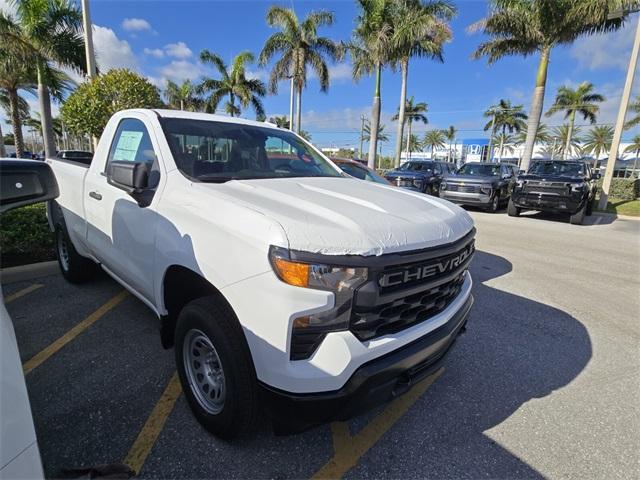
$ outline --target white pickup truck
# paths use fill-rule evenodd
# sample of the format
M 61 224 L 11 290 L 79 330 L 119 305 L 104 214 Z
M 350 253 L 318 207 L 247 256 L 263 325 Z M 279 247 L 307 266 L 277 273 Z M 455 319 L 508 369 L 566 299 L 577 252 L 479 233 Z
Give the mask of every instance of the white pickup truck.
M 176 364 L 185 395 L 197 419 L 210 431 L 226 439 L 249 430 L 263 408 L 271 415 L 277 433 L 290 433 L 334 419 L 346 419 L 405 392 L 412 384 L 433 372 L 466 323 L 473 300 L 468 266 L 474 250 L 474 221 L 461 208 L 437 198 L 349 177 L 298 135 L 270 124 L 212 115 L 163 110 L 130 110 L 117 113 L 109 120 L 90 165 L 64 160 L 48 160 L 59 182 L 60 197 L 49 205 L 50 222 L 55 231 L 60 268 L 72 283 L 87 280 L 98 265 L 154 311 L 160 320 L 160 334 L 164 347 L 175 345 Z

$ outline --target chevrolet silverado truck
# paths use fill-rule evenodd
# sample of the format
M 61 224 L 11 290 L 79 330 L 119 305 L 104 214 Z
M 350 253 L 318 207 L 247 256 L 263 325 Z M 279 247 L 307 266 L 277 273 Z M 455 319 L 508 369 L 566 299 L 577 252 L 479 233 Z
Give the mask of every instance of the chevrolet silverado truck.
M 597 184 L 600 174 L 593 171 L 587 162 L 577 161 L 548 160 L 534 162 L 527 173 L 519 176 L 512 192 L 508 207 L 508 216 L 519 216 L 522 210 L 535 210 L 556 213 L 563 213 L 569 215 L 571 224 L 582 224 L 586 215 L 591 215 L 597 191 Z
M 441 183 L 446 176 L 451 173 L 454 167 L 452 163 L 420 160 L 412 160 L 404 163 L 399 167 L 386 173 L 385 178 L 394 185 L 410 190 L 429 194 L 434 196 L 438 196 Z
M 292 433 L 331 420 L 348 418 L 405 392 L 415 383 L 433 372 L 466 324 L 473 300 L 468 269 L 474 250 L 475 225 L 467 213 L 449 202 L 385 185 L 357 180 L 343 173 L 317 149 L 296 134 L 269 124 L 200 113 L 143 109 L 118 112 L 108 121 L 90 165 L 63 159 L 49 159 L 60 186 L 60 197 L 48 206 L 61 272 L 71 282 L 87 281 L 98 265 L 150 308 L 160 319 L 160 338 L 165 347 L 175 346 L 175 362 L 186 398 L 196 418 L 207 430 L 225 439 L 249 431 L 262 410 L 270 414 L 276 433 Z
M 508 204 L 515 178 L 513 169 L 510 165 L 504 164 L 470 162 L 461 166 L 459 170 L 441 183 L 440 197 L 455 203 L 480 207 L 494 213 L 498 211 L 501 205 Z

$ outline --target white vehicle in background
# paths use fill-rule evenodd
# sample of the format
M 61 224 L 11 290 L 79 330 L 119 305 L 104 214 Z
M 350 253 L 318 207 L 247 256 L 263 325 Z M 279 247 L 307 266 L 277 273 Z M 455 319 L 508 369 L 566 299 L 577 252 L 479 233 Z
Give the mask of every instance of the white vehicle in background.
M 469 214 L 447 201 L 349 177 L 303 138 L 274 125 L 213 115 L 167 110 L 132 110 L 115 113 L 106 126 L 90 166 L 70 160 L 48 159 L 60 185 L 61 196 L 49 209 L 62 274 L 71 282 L 87 280 L 97 264 L 151 308 L 161 320 L 161 338 L 166 348 L 175 344 L 177 370 L 191 410 L 206 429 L 224 438 L 232 437 L 249 429 L 263 407 L 271 416 L 278 432 L 291 432 L 334 419 L 345 419 L 401 394 L 433 371 L 465 325 L 472 302 L 471 279 L 467 269 L 474 250 L 474 226 Z
M 3 302 L 0 306 L 0 456 L 0 479 L 32 479 L 43 478 L 42 466 L 22 366 L 12 322 Z M 0 215 L 10 209 L 57 198 L 58 188 L 52 172 L 48 165 L 40 161 L 0 159 Z

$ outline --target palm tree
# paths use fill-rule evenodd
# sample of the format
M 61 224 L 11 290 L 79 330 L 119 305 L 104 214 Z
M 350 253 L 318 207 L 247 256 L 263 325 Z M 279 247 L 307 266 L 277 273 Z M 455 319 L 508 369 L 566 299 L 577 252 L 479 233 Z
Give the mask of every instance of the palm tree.
M 422 142 L 420 142 L 419 138 L 416 134 L 411 134 L 410 137 L 408 136 L 403 140 L 407 148 L 407 154 L 409 159 L 412 152 L 416 151 L 420 151 L 422 148 Z M 378 139 L 381 141 L 383 140 Z
M 582 148 L 582 152 L 588 152 L 592 154 L 596 160 L 604 153 L 608 152 L 610 150 L 613 138 L 614 130 L 612 126 L 594 126 L 589 132 L 585 138 Z
M 186 80 L 180 85 L 170 80 L 169 79 L 163 92 L 169 107 L 175 109 L 191 111 L 197 111 L 201 109 L 203 102 L 197 93 L 197 89 L 190 80 Z
M 320 89 L 323 93 L 328 91 L 330 80 L 329 70 L 327 64 L 327 58 L 335 62 L 342 59 L 342 47 L 329 38 L 318 36 L 317 31 L 319 27 L 333 25 L 334 15 L 326 11 L 319 11 L 311 12 L 301 23 L 293 10 L 277 6 L 272 6 L 267 13 L 266 20 L 268 25 L 272 27 L 280 27 L 280 31 L 273 34 L 267 39 L 259 56 L 259 62 L 262 67 L 279 52 L 280 57 L 273 67 L 270 75 L 269 90 L 273 93 L 277 93 L 278 82 L 287 79 L 292 79 L 297 96 L 296 128 L 297 133 L 301 133 L 301 104 L 302 90 L 306 87 L 308 67 L 312 69 L 317 76 L 320 83 Z
M 266 93 L 265 85 L 259 79 L 246 79 L 246 64 L 254 62 L 254 55 L 248 51 L 242 52 L 235 57 L 230 68 L 224 63 L 220 56 L 205 49 L 200 54 L 200 62 L 214 66 L 220 75 L 222 79 L 206 78 L 195 88 L 199 94 L 210 94 L 204 101 L 204 111 L 209 112 L 215 112 L 220 102 L 227 95 L 229 100 L 225 103 L 225 112 L 231 116 L 239 116 L 242 112 L 241 107 L 246 108 L 251 104 L 257 115 L 264 115 L 264 109 L 261 99 Z M 237 98 L 239 105 L 235 104 Z
M 289 126 L 289 120 L 286 115 L 284 116 L 280 116 L 270 117 L 269 122 L 274 124 L 280 128 L 288 128 Z
M 404 120 L 408 125 L 408 135 L 406 138 L 407 143 L 406 148 L 407 156 L 409 159 L 411 150 L 408 143 L 412 133 L 412 123 L 417 121 L 428 125 L 428 121 L 426 114 L 428 110 L 428 106 L 425 102 L 421 102 L 414 104 L 414 97 L 412 96 L 405 101 L 404 116 Z M 390 119 L 393 121 L 398 120 L 398 122 L 403 114 L 399 106 L 397 113 Z M 396 166 L 398 166 L 399 162 L 394 160 Z
M 444 133 L 449 145 L 448 146 L 448 156 L 447 161 L 451 163 L 451 143 L 456 139 L 457 131 L 454 126 L 449 126 L 448 128 L 444 130 Z
M 502 156 L 504 151 L 512 154 L 515 150 L 516 140 L 515 136 L 511 135 L 508 133 L 498 133 L 494 139 L 494 143 L 498 143 L 500 145 L 499 154 L 499 160 L 502 160 Z
M 69 0 L 15 0 L 15 4 L 17 16 L 17 20 L 10 15 L 0 12 L 0 41 L 5 48 L 29 57 L 31 65 L 36 69 L 39 104 L 42 115 L 42 130 L 46 155 L 51 158 L 55 153 L 55 144 L 52 123 L 50 82 L 51 64 L 83 72 L 85 65 L 85 52 L 82 34 L 82 13 L 76 5 Z
M 522 169 L 527 170 L 532 156 L 537 130 L 541 117 L 550 55 L 554 46 L 571 43 L 580 36 L 616 30 L 622 27 L 628 17 L 628 11 L 619 16 L 609 15 L 622 7 L 624 2 L 616 0 L 491 0 L 488 16 L 470 26 L 471 31 L 481 30 L 491 38 L 487 41 L 480 44 L 473 55 L 474 58 L 487 57 L 490 64 L 506 56 L 516 55 L 527 56 L 536 54 L 540 55 L 535 87 L 528 119 L 527 136 L 522 164 Z
M 11 119 L 13 115 L 12 110 L 12 102 L 9 94 L 0 87 L 0 106 L 5 112 L 7 117 Z M 18 95 L 17 99 L 18 113 L 19 118 L 23 119 L 28 117 L 30 108 L 25 99 Z M 2 129 L 0 127 L 0 157 L 6 157 L 6 150 L 4 146 Z M 5 78 L 0 73 L 0 85 Z M 15 145 L 15 138 L 14 136 L 13 144 Z M 7 123 L 12 123 L 10 119 Z
M 552 136 L 546 124 L 541 123 L 538 128 L 536 135 L 535 144 L 546 144 L 553 140 Z M 525 143 L 527 134 L 526 129 L 517 133 L 514 137 L 514 143 L 517 145 L 521 145 Z
M 375 73 L 375 83 L 372 107 L 371 121 L 374 126 L 369 144 L 368 166 L 375 169 L 375 159 L 377 147 L 377 134 L 379 129 L 381 105 L 381 76 L 383 67 L 394 61 L 395 52 L 393 46 L 393 16 L 394 0 L 358 0 L 359 12 L 349 49 L 351 53 L 353 68 L 353 77 L 357 81 L 364 75 Z
M 456 12 L 456 8 L 450 3 L 440 0 L 425 2 L 418 0 L 401 0 L 396 2 L 396 7 L 393 11 L 394 32 L 393 37 L 393 46 L 400 68 L 402 76 L 400 99 L 398 111 L 398 121 L 395 157 L 395 167 L 399 165 L 402 146 L 404 123 L 409 61 L 411 57 L 424 57 L 443 62 L 443 44 L 451 39 L 452 35 L 447 22 L 451 20 Z M 408 133 L 407 140 L 411 139 L 411 132 Z
M 565 157 L 571 154 L 569 144 L 571 139 L 575 121 L 576 113 L 581 114 L 584 120 L 589 120 L 591 124 L 595 124 L 596 120 L 596 115 L 599 110 L 599 106 L 594 102 L 601 102 L 605 101 L 605 97 L 597 93 L 593 92 L 594 88 L 593 84 L 585 81 L 578 86 L 575 90 L 566 86 L 559 87 L 554 103 L 545 114 L 548 117 L 558 112 L 565 112 L 565 118 L 569 120 L 569 129 L 567 139 L 567 143 L 564 149 L 565 153 Z
M 446 138 L 445 133 L 441 130 L 430 130 L 426 132 L 426 133 L 422 143 L 425 147 L 429 146 L 431 153 L 431 158 L 434 159 L 434 153 L 436 149 L 443 148 L 445 145 Z
M 574 150 L 580 154 L 582 153 L 582 148 L 581 144 L 583 140 L 580 136 L 580 127 L 574 127 L 570 143 L 567 142 L 569 135 L 569 125 L 565 124 L 553 129 L 552 137 L 553 147 L 552 149 L 554 153 L 564 157 L 567 149 L 567 144 L 569 149 Z
M 634 162 L 633 167 L 633 174 L 637 176 L 636 172 L 637 164 L 638 157 L 640 156 L 640 135 L 635 135 L 632 139 L 631 144 L 626 147 L 624 151 L 626 153 L 630 152 L 634 152 L 635 154 Z
M 629 129 L 639 124 L 640 124 L 640 95 L 637 95 L 632 103 L 629 105 L 628 110 L 634 113 L 634 115 L 631 119 L 627 121 L 624 127 L 625 129 Z
M 370 142 L 372 137 L 371 132 L 371 125 L 370 121 L 366 120 L 363 129 L 363 133 L 362 140 L 365 142 Z M 380 124 L 377 133 L 377 137 L 378 141 L 383 142 L 388 142 L 390 137 L 384 132 L 385 128 L 385 124 Z
M 22 122 L 24 118 L 28 117 L 29 108 L 27 103 L 26 108 L 24 108 L 26 101 L 19 96 L 19 90 L 24 90 L 31 93 L 35 93 L 35 73 L 33 69 L 29 69 L 24 66 L 27 64 L 22 62 L 5 49 L 0 48 L 0 95 L 2 99 L 2 104 L 8 112 L 14 135 L 14 141 L 16 152 L 18 158 L 22 157 L 24 150 L 24 141 L 22 129 Z
M 526 127 L 525 121 L 528 115 L 525 114 L 523 105 L 512 105 L 510 101 L 502 98 L 496 105 L 491 106 L 488 110 L 484 112 L 484 116 L 491 119 L 484 127 L 484 131 L 491 130 L 488 152 L 491 161 L 493 157 L 492 152 L 493 139 L 497 138 L 504 138 L 505 133 L 518 133 Z M 501 130 L 502 137 L 496 136 L 496 132 Z M 499 155 L 501 158 L 503 145 L 501 143 Z

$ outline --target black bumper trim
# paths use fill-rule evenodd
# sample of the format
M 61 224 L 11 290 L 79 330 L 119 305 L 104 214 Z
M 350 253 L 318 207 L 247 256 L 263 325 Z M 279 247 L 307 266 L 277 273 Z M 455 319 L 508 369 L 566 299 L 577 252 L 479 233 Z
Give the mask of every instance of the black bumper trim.
M 372 360 L 359 367 L 341 389 L 329 392 L 309 393 L 294 393 L 283 391 L 259 382 L 261 396 L 267 412 L 274 422 L 274 429 L 277 434 L 287 434 L 300 432 L 316 425 L 336 420 L 347 420 L 388 401 L 406 392 L 416 383 L 430 375 L 440 368 L 443 358 L 450 349 L 458 335 L 465 327 L 473 301 L 473 296 L 469 295 L 468 299 L 447 323 L 409 344 L 378 358 Z

